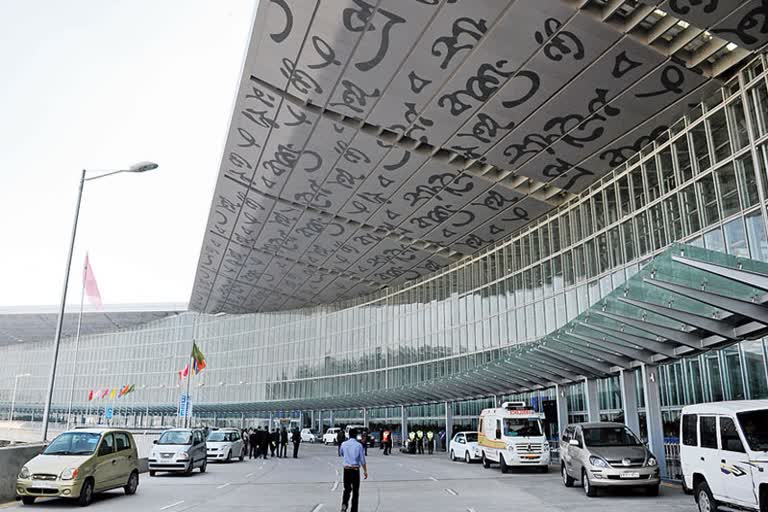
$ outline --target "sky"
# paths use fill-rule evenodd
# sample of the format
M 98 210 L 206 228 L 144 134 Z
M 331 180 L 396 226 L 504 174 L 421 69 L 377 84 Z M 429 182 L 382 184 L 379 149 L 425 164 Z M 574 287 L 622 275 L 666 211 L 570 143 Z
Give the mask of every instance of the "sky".
M 67 303 L 79 303 L 83 260 L 87 250 L 104 304 L 188 302 L 257 0 L 43 0 L 27 1 L 0 0 L 0 287 L 0 306 L 51 305 L 60 301 L 80 170 L 121 169 L 143 160 L 158 162 L 159 169 L 143 174 L 121 174 L 85 184 Z

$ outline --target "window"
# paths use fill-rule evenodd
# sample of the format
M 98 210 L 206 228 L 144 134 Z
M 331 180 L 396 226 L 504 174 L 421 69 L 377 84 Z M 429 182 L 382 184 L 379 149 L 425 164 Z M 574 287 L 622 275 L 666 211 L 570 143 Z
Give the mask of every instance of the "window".
M 632 212 L 631 200 L 630 198 L 631 196 L 629 188 L 628 176 L 625 176 L 618 181 L 619 200 L 621 215 L 623 216 L 628 214 Z
M 762 409 L 739 413 L 738 412 L 737 417 L 743 433 L 748 444 L 753 451 L 768 451 L 768 429 L 764 428 L 768 421 L 768 409 Z
M 745 217 L 746 226 L 751 258 L 762 261 L 768 261 L 768 238 L 766 238 L 766 232 L 761 212 L 757 211 Z
M 740 204 L 738 194 L 738 190 L 735 171 L 732 164 L 729 163 L 717 169 L 716 173 L 718 184 L 720 188 L 720 196 L 722 207 L 722 212 L 724 219 L 740 211 Z
M 699 421 L 700 446 L 703 448 L 711 448 L 716 449 L 718 448 L 717 439 L 716 417 L 712 416 L 700 416 Z
M 114 439 L 112 434 L 110 433 L 104 435 L 102 442 L 99 448 L 99 456 L 109 455 L 114 452 Z
M 710 174 L 705 176 L 700 180 L 697 183 L 702 200 L 702 208 L 705 227 L 710 225 L 720 220 L 720 214 L 718 206 L 716 189 L 714 183 L 714 177 Z
M 605 190 L 605 208 L 607 215 L 607 221 L 609 225 L 617 221 L 619 217 L 618 206 L 616 195 L 616 190 L 615 185 L 609 185 Z
M 750 399 L 763 399 L 768 398 L 768 383 L 766 379 L 765 364 L 763 352 L 763 344 L 762 340 L 749 340 L 741 343 L 748 386 Z
M 759 202 L 759 188 L 755 174 L 755 170 L 751 154 L 748 154 L 735 160 L 737 179 L 739 183 L 742 207 L 747 208 Z
M 746 236 L 743 222 L 741 216 L 729 222 L 723 225 L 723 227 L 727 252 L 735 256 L 749 258 L 749 251 L 747 245 Z
M 683 226 L 678 199 L 677 195 L 674 194 L 663 201 L 667 217 L 669 223 L 670 237 L 673 241 L 682 239 L 684 237 Z
M 684 217 L 688 226 L 687 234 L 693 234 L 701 229 L 701 223 L 694 185 L 688 185 L 680 194 Z
M 720 110 L 710 115 L 707 121 L 708 122 L 712 139 L 715 161 L 719 162 L 731 155 L 731 149 L 725 112 L 722 108 Z
M 700 173 L 708 169 L 711 165 L 705 127 L 703 122 L 692 128 L 690 132 L 696 164 L 697 173 Z
M 684 415 L 682 419 L 682 424 L 683 444 L 687 446 L 697 446 L 697 416 L 692 414 Z
M 689 147 L 687 137 L 684 135 L 673 144 L 673 149 L 677 160 L 678 168 L 682 182 L 685 182 L 689 180 L 693 177 L 692 165 L 689 151 Z
M 749 101 L 749 113 L 753 128 L 757 137 L 765 135 L 768 124 L 766 117 L 768 114 L 768 94 L 764 83 L 761 80 L 758 85 L 752 88 L 748 91 Z
M 725 417 L 720 417 L 720 433 L 722 450 L 732 452 L 745 453 L 745 450 L 736 428 L 735 423 L 731 418 Z
M 734 150 L 737 151 L 745 146 L 749 143 L 749 139 L 746 118 L 744 112 L 742 100 L 739 98 L 727 105 L 728 115 L 733 135 Z
M 624 240 L 624 246 L 626 261 L 632 261 L 636 257 L 634 228 L 632 219 L 629 219 L 622 224 L 622 228 Z
M 660 197 L 661 191 L 660 187 L 657 167 L 655 158 L 653 156 L 647 160 L 643 164 L 648 193 L 648 202 L 651 202 Z
M 117 451 L 127 450 L 131 448 L 131 444 L 129 438 L 127 434 L 122 432 L 114 433 L 116 447 Z
M 662 193 L 665 193 L 673 190 L 676 186 L 676 179 L 674 171 L 672 154 L 670 147 L 667 147 L 658 154 L 659 168 L 661 177 Z
M 634 205 L 635 209 L 641 209 L 646 203 L 646 196 L 643 182 L 642 169 L 641 167 L 636 167 L 630 174 L 632 185 L 632 195 L 634 198 Z

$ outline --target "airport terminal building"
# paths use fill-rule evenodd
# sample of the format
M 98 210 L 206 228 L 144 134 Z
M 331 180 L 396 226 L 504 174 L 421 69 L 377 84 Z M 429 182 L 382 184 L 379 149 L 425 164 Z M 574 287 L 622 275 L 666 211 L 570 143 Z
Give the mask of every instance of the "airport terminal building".
M 62 347 L 53 408 L 61 416 L 71 404 L 80 418 L 100 418 L 107 402 L 88 392 L 134 384 L 134 392 L 112 401 L 118 421 L 171 424 L 188 381 L 179 378 L 195 342 L 205 354 L 207 369 L 189 380 L 195 421 L 240 423 L 286 415 L 316 428 L 345 422 L 429 426 L 436 429 L 474 428 L 481 409 L 511 398 L 555 407 L 552 435 L 568 421 L 617 419 L 641 432 L 657 455 L 675 443 L 681 406 L 706 401 L 768 398 L 768 234 L 768 76 L 759 21 L 768 17 L 761 1 L 685 2 L 649 0 L 317 1 L 273 0 L 258 7 L 189 306 L 149 307 L 87 313 L 84 324 L 93 326 L 76 345 L 70 336 Z M 28 419 L 42 413 L 54 329 L 43 311 L 0 311 L 0 409 Z

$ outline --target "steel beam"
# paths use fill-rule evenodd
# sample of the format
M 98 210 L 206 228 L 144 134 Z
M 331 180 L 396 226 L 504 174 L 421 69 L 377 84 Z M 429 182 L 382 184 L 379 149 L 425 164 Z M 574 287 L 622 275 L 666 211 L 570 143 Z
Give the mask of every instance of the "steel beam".
M 664 355 L 671 358 L 678 358 L 674 347 L 667 343 L 662 342 L 626 332 L 622 330 L 595 324 L 590 324 L 579 321 L 578 325 L 612 337 L 621 342 L 634 344 L 637 347 L 641 347 L 652 352 Z
M 691 259 L 681 256 L 672 256 L 671 259 L 676 262 L 684 265 L 702 270 L 751 287 L 755 287 L 768 292 L 768 275 L 752 271 L 741 270 L 706 262 Z
M 593 314 L 601 315 L 614 320 L 654 335 L 685 346 L 699 350 L 703 349 L 703 342 L 701 338 L 689 332 L 675 329 L 648 321 L 639 320 L 622 314 L 612 313 L 604 311 L 595 311 Z
M 629 305 L 678 321 L 689 326 L 694 327 L 731 340 L 736 340 L 734 329 L 723 322 L 719 320 L 695 314 L 678 309 L 672 308 L 637 300 L 624 298 L 618 298 L 618 300 Z

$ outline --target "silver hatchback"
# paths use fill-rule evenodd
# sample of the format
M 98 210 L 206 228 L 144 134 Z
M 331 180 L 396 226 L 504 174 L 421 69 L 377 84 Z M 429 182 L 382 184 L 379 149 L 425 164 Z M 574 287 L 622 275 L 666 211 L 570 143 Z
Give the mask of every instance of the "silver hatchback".
M 560 441 L 561 471 L 563 482 L 566 487 L 572 487 L 575 480 L 581 480 L 586 496 L 595 497 L 599 487 L 634 487 L 643 488 L 647 495 L 658 496 L 660 481 L 659 470 L 656 459 L 634 433 L 622 423 L 599 422 L 567 425 Z

